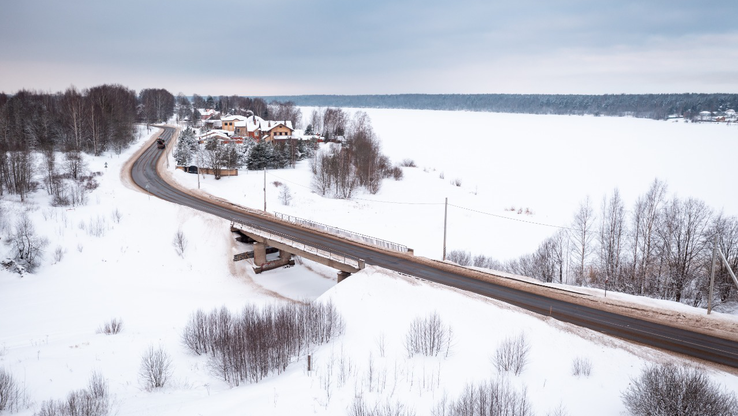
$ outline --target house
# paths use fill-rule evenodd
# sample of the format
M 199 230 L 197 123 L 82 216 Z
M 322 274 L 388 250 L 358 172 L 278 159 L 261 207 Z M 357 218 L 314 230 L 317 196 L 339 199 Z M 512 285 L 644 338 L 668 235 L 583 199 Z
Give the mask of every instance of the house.
M 261 127 L 262 131 L 262 139 L 267 142 L 292 139 L 292 135 L 294 131 L 291 120 L 285 121 L 267 121 L 263 123 Z
M 222 142 L 227 142 L 231 141 L 231 137 L 225 131 L 219 130 L 212 130 L 198 136 L 198 142 L 201 144 L 207 141 L 212 139 L 216 139 Z
M 697 119 L 697 121 L 712 121 L 712 113 L 709 111 L 701 111 L 698 116 Z
M 246 121 L 247 117 L 236 115 L 231 115 L 221 118 L 222 128 L 223 129 L 231 132 L 235 132 L 235 127 L 236 123 L 238 123 Z
M 265 120 L 252 114 L 248 116 L 232 115 L 223 117 L 220 121 L 222 124 L 220 128 L 225 131 L 232 132 L 235 137 L 250 138 L 259 141 L 263 140 L 267 142 L 271 142 L 277 140 L 284 140 L 291 139 L 294 129 L 290 120 L 284 121 L 279 121 Z

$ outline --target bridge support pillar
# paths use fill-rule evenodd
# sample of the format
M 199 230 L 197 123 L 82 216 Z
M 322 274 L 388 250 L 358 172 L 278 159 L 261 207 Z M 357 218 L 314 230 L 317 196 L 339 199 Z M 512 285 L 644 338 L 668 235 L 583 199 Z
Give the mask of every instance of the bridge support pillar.
M 253 242 L 254 254 L 254 265 L 261 266 L 266 263 L 266 248 L 265 244 L 257 242 Z
M 337 274 L 337 283 L 340 283 L 351 275 L 351 273 L 342 271 L 339 271 Z

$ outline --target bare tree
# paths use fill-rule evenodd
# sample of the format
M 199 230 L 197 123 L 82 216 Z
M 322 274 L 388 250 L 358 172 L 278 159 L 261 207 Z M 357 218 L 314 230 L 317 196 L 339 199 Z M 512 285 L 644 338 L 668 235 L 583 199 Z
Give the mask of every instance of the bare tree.
M 13 250 L 15 258 L 21 262 L 27 267 L 29 271 L 33 271 L 39 264 L 39 262 L 44 253 L 44 249 L 48 244 L 48 239 L 37 236 L 35 230 L 33 223 L 25 212 L 16 221 L 13 231 L 6 240 L 6 244 L 10 245 Z
M 648 280 L 653 274 L 654 253 L 656 229 L 660 211 L 666 194 L 667 186 L 665 182 L 655 179 L 645 197 L 639 198 L 633 211 L 632 241 L 633 257 L 632 262 L 633 274 L 637 289 L 637 293 L 642 294 L 649 290 L 647 286 Z
M 621 283 L 619 279 L 621 275 L 622 258 L 625 216 L 624 205 L 618 190 L 616 188 L 608 202 L 607 196 L 603 198 L 602 207 L 602 218 L 600 222 L 600 228 L 598 236 L 599 242 L 599 256 L 600 270 L 604 273 L 605 281 L 605 285 L 609 282 L 619 288 Z
M 572 226 L 573 230 L 572 235 L 572 239 L 575 247 L 573 253 L 577 265 L 576 276 L 577 280 L 580 284 L 586 280 L 586 268 L 588 264 L 590 254 L 592 250 L 592 243 L 594 236 L 593 230 L 595 218 L 589 196 L 585 200 L 580 203 L 579 209 L 575 215 L 574 222 Z
M 281 188 L 279 195 L 279 200 L 280 200 L 282 204 L 287 206 L 291 204 L 290 203 L 292 199 L 292 195 L 288 186 L 284 184 Z
M 696 274 L 699 263 L 699 256 L 705 254 L 705 249 L 709 236 L 707 232 L 712 216 L 712 212 L 704 202 L 691 198 L 682 201 L 675 197 L 663 209 L 663 223 L 659 231 L 660 243 L 660 254 L 667 266 L 667 280 L 662 288 L 662 297 L 673 299 L 680 302 L 686 288 L 697 278 Z

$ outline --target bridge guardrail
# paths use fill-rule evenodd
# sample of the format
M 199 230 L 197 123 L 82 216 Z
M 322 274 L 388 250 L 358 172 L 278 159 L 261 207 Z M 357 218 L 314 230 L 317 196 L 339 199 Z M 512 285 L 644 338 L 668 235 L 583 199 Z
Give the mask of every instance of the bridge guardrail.
M 373 246 L 403 253 L 409 252 L 407 246 L 400 244 L 355 232 L 337 227 L 324 224 L 314 221 L 276 212 L 275 213 L 276 217 L 284 221 L 294 224 L 344 237 L 357 242 L 368 244 Z

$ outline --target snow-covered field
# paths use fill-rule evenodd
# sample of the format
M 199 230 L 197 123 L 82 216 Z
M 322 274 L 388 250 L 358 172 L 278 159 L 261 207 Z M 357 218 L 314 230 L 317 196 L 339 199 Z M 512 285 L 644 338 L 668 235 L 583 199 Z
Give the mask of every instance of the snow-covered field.
M 65 398 L 69 391 L 84 388 L 93 370 L 107 378 L 114 401 L 114 415 L 322 414 L 343 416 L 359 396 L 367 403 L 402 403 L 418 415 L 427 415 L 444 396 L 453 401 L 467 384 L 505 376 L 516 390 L 526 389 L 536 414 L 544 415 L 561 407 L 570 415 L 618 415 L 625 411 L 619 395 L 647 363 L 686 360 L 519 311 L 502 304 L 370 267 L 335 286 L 335 271 L 309 262 L 255 276 L 245 262 L 232 263 L 232 254 L 246 250 L 229 232 L 227 222 L 150 197 L 127 187 L 119 174 L 124 162 L 143 144 L 143 139 L 123 154 L 88 159 L 89 170 L 104 172 L 87 205 L 73 209 L 50 207 L 44 191 L 37 192 L 28 205 L 3 197 L 6 228 L 26 209 L 40 234 L 49 238 L 47 253 L 37 272 L 22 277 L 0 269 L 0 365 L 25 387 L 30 405 L 18 414 L 32 415 L 44 400 Z M 329 200 L 311 193 L 308 165 L 267 173 L 267 208 L 406 244 L 425 257 L 441 257 L 444 196 L 454 205 L 512 218 L 559 225 L 568 223 L 579 201 L 588 193 L 596 200 L 617 185 L 628 204 L 645 191 L 656 176 L 666 181 L 681 196 L 695 196 L 733 216 L 738 213 L 735 193 L 726 192 L 729 165 L 715 161 L 738 150 L 736 127 L 674 124 L 646 120 L 387 110 L 367 110 L 392 160 L 413 158 L 420 167 L 406 169 L 403 182 L 386 181 L 378 195 L 359 195 L 352 201 Z M 255 384 L 231 387 L 212 373 L 206 358 L 190 353 L 181 343 L 182 330 L 193 311 L 225 306 L 236 312 L 249 302 L 259 305 L 304 299 L 334 302 L 346 322 L 345 334 L 311 352 L 315 368 L 308 373 L 305 356 L 298 357 L 286 371 Z M 506 259 L 534 249 L 553 229 L 449 207 L 449 246 Z M 407 358 L 403 342 L 411 322 L 435 312 L 454 333 L 448 356 Z M 253 208 L 263 208 L 263 173 L 249 172 L 235 178 L 201 179 L 201 189 Z M 137 375 L 142 354 L 149 345 L 162 346 L 173 358 L 172 380 L 165 388 L 147 392 Z M 531 347 L 529 363 L 521 375 L 499 375 L 491 360 L 501 340 L 524 333 Z M 738 376 L 708 368 L 710 377 L 731 391 L 738 391 Z M 571 375 L 572 361 L 578 357 L 592 361 L 590 377 Z M 98 328 L 113 318 L 121 318 L 124 330 L 115 336 L 96 333 Z M 189 241 L 183 258 L 176 254 L 171 240 L 180 229 Z M 293 197 L 290 206 L 280 205 L 275 180 L 289 186 Z M 197 177 L 177 171 L 172 174 L 180 182 L 196 189 Z M 532 209 L 533 216 L 505 211 L 510 206 Z M 448 128 L 448 135 L 434 135 L 433 120 Z M 463 179 L 461 188 L 448 183 L 455 177 Z M 58 262 L 53 258 L 57 246 L 64 253 Z M 0 258 L 9 250 L 2 244 Z

